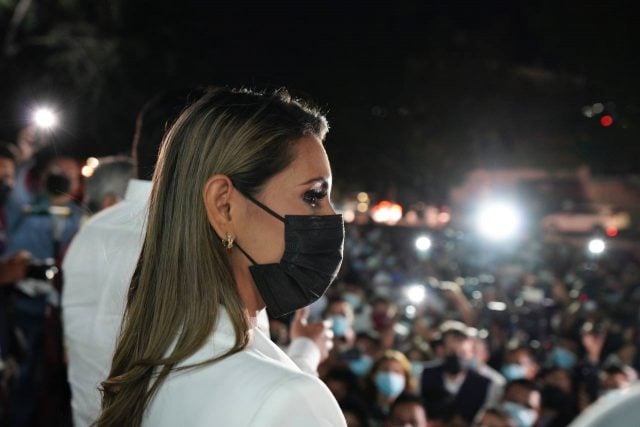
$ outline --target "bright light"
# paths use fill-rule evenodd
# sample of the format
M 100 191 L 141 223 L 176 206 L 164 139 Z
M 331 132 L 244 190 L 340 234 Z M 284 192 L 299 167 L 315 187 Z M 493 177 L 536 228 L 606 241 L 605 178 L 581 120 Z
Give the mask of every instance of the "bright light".
M 402 208 L 400 205 L 393 203 L 389 201 L 382 201 L 372 208 L 372 218 L 375 222 L 382 223 L 386 223 L 390 225 L 393 225 L 399 221 L 402 217 Z
M 89 157 L 86 161 L 86 165 L 94 169 L 98 167 L 100 162 L 99 161 L 97 158 L 93 157 Z
M 415 317 L 416 313 L 416 308 L 412 305 L 410 305 L 405 308 L 405 313 L 407 316 L 407 317 L 411 318 Z
M 358 212 L 364 213 L 368 211 L 368 209 L 369 205 L 367 203 L 361 202 L 357 204 L 357 208 Z
M 362 203 L 368 203 L 369 201 L 369 197 L 367 193 L 365 192 L 359 192 L 357 196 L 357 200 Z
M 414 304 L 419 304 L 424 301 L 426 295 L 426 291 L 424 286 L 419 284 L 415 284 L 413 285 L 409 285 L 406 289 L 406 295 L 410 302 Z
M 354 221 L 355 219 L 355 212 L 352 210 L 350 209 L 343 212 L 343 217 L 345 222 L 350 223 Z
M 606 229 L 606 233 L 608 237 L 616 237 L 618 234 L 618 229 L 615 227 L 609 227 Z
M 432 244 L 432 242 L 430 238 L 426 236 L 421 236 L 416 239 L 415 243 L 416 249 L 422 252 L 426 252 L 427 251 L 431 248 Z
M 438 215 L 438 220 L 439 222 L 444 224 L 448 223 L 451 219 L 451 216 L 449 212 L 440 212 Z
M 503 302 L 497 301 L 491 301 L 487 303 L 487 307 L 489 310 L 496 311 L 504 311 L 507 309 L 507 305 Z
M 94 172 L 94 168 L 88 165 L 84 165 L 81 170 L 81 174 L 86 178 L 88 178 L 92 176 Z
M 602 253 L 606 250 L 606 246 L 605 242 L 601 239 L 596 238 L 589 241 L 588 245 L 588 249 L 590 253 L 597 255 Z
M 604 106 L 603 104 L 598 102 L 592 105 L 592 110 L 594 114 L 599 114 L 603 112 L 604 110 Z
M 612 125 L 613 123 L 613 117 L 610 115 L 604 115 L 600 118 L 600 122 L 603 127 L 608 127 Z
M 50 108 L 40 107 L 34 111 L 33 120 L 37 127 L 44 129 L 50 129 L 54 127 L 57 123 L 57 118 L 55 114 Z
M 497 241 L 505 240 L 514 236 L 518 231 L 521 225 L 521 218 L 517 209 L 512 205 L 505 203 L 492 203 L 482 207 L 479 212 L 478 219 L 478 225 L 480 233 L 484 236 L 492 240 Z

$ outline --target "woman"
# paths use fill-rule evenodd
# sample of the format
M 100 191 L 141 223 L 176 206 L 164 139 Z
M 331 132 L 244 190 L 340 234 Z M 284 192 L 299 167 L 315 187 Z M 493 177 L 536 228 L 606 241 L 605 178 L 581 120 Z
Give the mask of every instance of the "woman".
M 372 368 L 367 381 L 368 401 L 370 404 L 369 413 L 372 419 L 374 425 L 380 424 L 385 420 L 389 413 L 391 406 L 398 396 L 405 392 L 412 392 L 414 389 L 414 382 L 411 371 L 411 364 L 404 354 L 395 350 L 386 350 L 382 355 L 377 358 Z
M 303 374 L 257 325 L 256 317 L 265 308 L 274 316 L 283 316 L 318 299 L 336 276 L 341 262 L 344 234 L 343 217 L 336 215 L 330 202 L 331 170 L 322 142 L 327 131 L 326 119 L 318 112 L 281 93 L 270 95 L 221 89 L 205 95 L 182 113 L 165 137 L 154 177 L 145 242 L 130 287 L 125 316 L 108 379 L 103 383 L 103 408 L 97 426 L 145 425 L 150 426 L 323 426 L 346 425 L 339 408 L 327 388 L 317 378 Z

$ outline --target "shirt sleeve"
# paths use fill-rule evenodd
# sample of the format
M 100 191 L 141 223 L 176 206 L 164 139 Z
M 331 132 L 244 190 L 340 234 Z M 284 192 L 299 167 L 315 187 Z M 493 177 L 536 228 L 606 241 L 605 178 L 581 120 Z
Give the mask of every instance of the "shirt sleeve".
M 314 376 L 318 375 L 317 370 L 321 357 L 320 350 L 312 340 L 306 337 L 298 337 L 293 340 L 289 346 L 286 353 L 301 370 L 306 373 Z
M 346 422 L 340 408 L 328 388 L 319 379 L 306 375 L 299 374 L 284 381 L 280 382 L 261 404 L 251 422 L 249 426 L 264 427 L 347 427 Z

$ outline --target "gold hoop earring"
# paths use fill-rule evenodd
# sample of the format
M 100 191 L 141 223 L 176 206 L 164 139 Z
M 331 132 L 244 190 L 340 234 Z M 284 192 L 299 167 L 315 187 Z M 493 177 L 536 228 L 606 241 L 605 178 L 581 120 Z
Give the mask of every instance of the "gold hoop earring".
M 234 240 L 235 239 L 234 236 L 229 233 L 226 233 L 226 238 L 221 240 L 224 247 L 228 250 L 231 250 L 233 246 Z

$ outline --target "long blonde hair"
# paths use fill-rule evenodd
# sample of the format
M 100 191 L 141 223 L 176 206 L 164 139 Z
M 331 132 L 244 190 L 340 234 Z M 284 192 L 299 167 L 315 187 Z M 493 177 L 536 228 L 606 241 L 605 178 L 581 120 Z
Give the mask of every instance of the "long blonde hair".
M 98 426 L 140 425 L 150 400 L 171 371 L 191 368 L 213 363 L 241 351 L 248 343 L 249 324 L 234 279 L 227 254 L 207 219 L 203 198 L 204 185 L 214 173 L 229 176 L 237 189 L 248 194 L 257 194 L 268 179 L 288 166 L 292 159 L 292 145 L 303 136 L 313 135 L 323 140 L 328 128 L 326 119 L 317 111 L 292 98 L 283 90 L 268 95 L 242 90 L 217 89 L 208 93 L 185 110 L 165 136 L 154 176 L 145 240 L 130 286 L 125 314 L 108 379 L 103 382 L 102 413 L 96 422 Z M 223 355 L 196 365 L 175 366 L 199 350 L 215 327 L 221 305 L 225 307 L 235 330 L 235 345 Z

